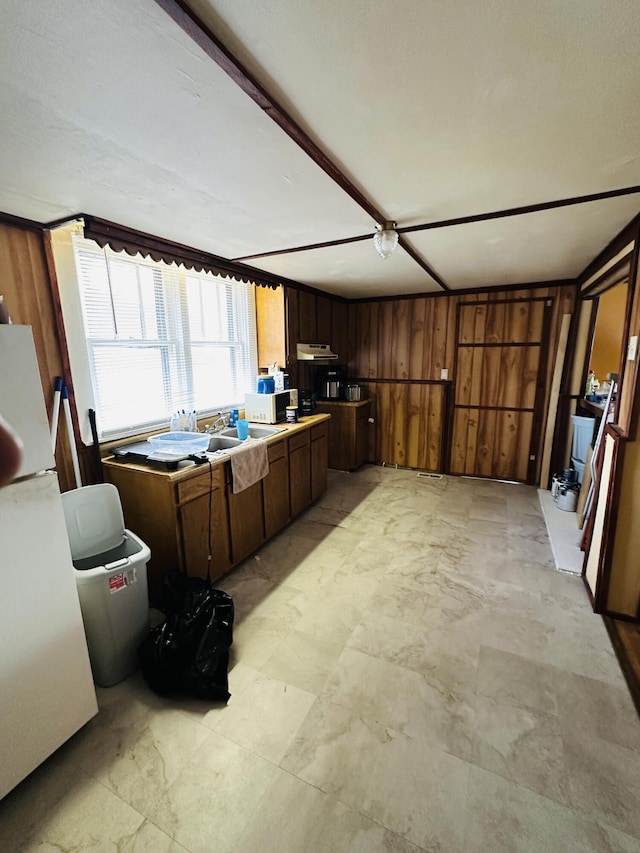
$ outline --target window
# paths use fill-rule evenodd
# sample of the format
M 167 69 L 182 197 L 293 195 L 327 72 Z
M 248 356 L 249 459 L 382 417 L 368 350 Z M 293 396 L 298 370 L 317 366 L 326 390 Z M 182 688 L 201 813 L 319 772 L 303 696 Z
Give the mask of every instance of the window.
M 239 404 L 252 388 L 257 370 L 254 297 L 254 286 L 164 263 L 99 248 L 94 242 L 74 235 L 73 246 L 93 396 L 100 438 L 109 439 L 166 425 L 173 412 L 183 410 L 203 415 Z

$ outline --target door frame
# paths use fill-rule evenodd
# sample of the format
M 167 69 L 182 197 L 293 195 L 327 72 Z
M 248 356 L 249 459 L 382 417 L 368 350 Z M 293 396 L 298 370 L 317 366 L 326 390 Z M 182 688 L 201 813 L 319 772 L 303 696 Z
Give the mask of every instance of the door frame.
M 531 485 L 535 484 L 541 459 L 542 447 L 544 437 L 542 433 L 546 397 L 547 375 L 552 319 L 556 296 L 545 295 L 522 298 L 483 299 L 474 301 L 460 301 L 456 306 L 456 314 L 453 368 L 453 379 L 450 398 L 451 426 L 448 453 L 448 471 L 452 470 L 453 440 L 456 408 L 482 410 L 530 412 L 532 416 L 531 433 L 529 445 L 527 471 L 525 483 Z M 459 351 L 460 346 L 470 346 L 461 344 L 459 340 L 460 330 L 460 317 L 462 308 L 505 304 L 521 304 L 523 303 L 544 303 L 540 342 L 532 344 L 514 343 L 513 346 L 540 346 L 540 352 L 533 409 L 521 409 L 496 406 L 457 406 L 456 401 L 456 387 Z M 483 344 L 480 346 L 509 346 L 508 343 Z M 476 476 L 465 474 L 461 476 Z

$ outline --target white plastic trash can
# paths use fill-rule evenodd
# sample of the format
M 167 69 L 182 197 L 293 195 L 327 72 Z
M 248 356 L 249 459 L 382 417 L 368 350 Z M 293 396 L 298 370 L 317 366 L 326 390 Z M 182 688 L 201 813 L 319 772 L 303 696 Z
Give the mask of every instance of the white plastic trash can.
M 77 587 L 94 680 L 98 686 L 109 687 L 125 679 L 138 669 L 137 649 L 149 630 L 149 611 L 147 573 L 150 550 L 145 543 L 125 527 L 118 490 L 111 484 L 98 484 L 63 493 L 63 504 L 74 566 Z
M 573 428 L 572 457 L 583 463 L 585 462 L 589 446 L 593 440 L 593 436 L 595 420 L 593 417 L 585 417 L 572 415 Z

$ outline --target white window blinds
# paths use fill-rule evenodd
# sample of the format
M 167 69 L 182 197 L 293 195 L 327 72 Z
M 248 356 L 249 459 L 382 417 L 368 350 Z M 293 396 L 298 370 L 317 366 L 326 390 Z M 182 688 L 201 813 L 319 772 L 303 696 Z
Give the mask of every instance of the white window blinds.
M 173 412 L 183 410 L 204 415 L 242 403 L 246 392 L 253 390 L 257 359 L 253 286 L 176 266 L 99 248 L 94 242 L 74 236 L 73 243 L 95 407 L 100 437 L 109 439 L 166 425 Z

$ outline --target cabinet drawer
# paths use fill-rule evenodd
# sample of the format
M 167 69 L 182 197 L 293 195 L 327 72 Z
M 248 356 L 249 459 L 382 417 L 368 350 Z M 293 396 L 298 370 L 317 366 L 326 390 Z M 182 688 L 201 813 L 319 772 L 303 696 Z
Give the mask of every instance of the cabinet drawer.
M 267 450 L 269 463 L 274 462 L 286 456 L 287 450 L 286 440 L 282 440 L 269 445 L 268 444 Z
M 292 452 L 309 444 L 309 434 L 310 430 L 306 429 L 304 431 L 294 435 L 289 438 L 289 451 Z
M 222 473 L 222 467 L 219 466 L 213 469 L 211 479 L 208 467 L 201 470 L 200 474 L 178 484 L 178 503 L 180 504 L 193 499 L 209 492 L 211 488 L 221 488 L 223 484 Z
M 324 422 L 315 426 L 311 427 L 311 441 L 314 441 L 326 436 L 327 434 L 327 422 Z

